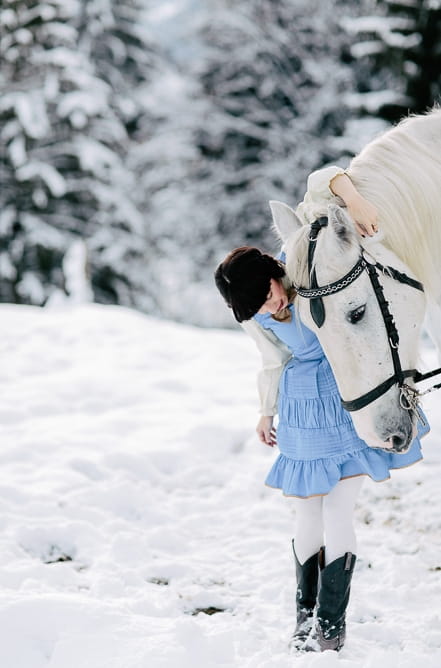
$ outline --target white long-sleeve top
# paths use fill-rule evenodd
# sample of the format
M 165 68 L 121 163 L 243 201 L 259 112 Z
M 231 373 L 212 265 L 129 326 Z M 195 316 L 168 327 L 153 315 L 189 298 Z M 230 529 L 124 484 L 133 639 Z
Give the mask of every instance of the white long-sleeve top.
M 271 416 L 277 414 L 278 392 L 279 380 L 286 362 L 292 357 L 291 351 L 271 331 L 264 329 L 255 319 L 242 322 L 242 327 L 254 340 L 262 356 L 262 367 L 258 375 L 257 383 L 260 402 L 260 411 L 262 415 Z M 330 189 L 330 183 L 335 176 L 346 173 L 344 169 L 336 166 L 330 166 L 314 172 L 309 176 L 307 184 L 307 191 L 303 200 L 296 209 L 296 214 L 305 224 L 309 224 L 327 212 L 327 205 L 335 196 Z

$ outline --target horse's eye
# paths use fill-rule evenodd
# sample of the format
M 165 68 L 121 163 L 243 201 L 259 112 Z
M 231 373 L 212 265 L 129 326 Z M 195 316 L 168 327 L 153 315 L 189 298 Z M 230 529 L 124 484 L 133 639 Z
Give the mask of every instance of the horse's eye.
M 356 324 L 361 321 L 365 313 L 366 305 L 363 305 L 353 310 L 348 313 L 347 318 L 351 324 Z

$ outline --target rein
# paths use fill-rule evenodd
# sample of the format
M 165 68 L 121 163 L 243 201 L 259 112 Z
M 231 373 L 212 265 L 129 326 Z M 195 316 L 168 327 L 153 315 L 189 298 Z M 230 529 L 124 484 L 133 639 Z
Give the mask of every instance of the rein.
M 328 217 L 322 217 L 312 223 L 308 249 L 308 268 L 310 276 L 310 288 L 295 287 L 297 294 L 310 300 L 310 309 L 312 318 L 319 328 L 323 325 L 325 318 L 325 311 L 322 297 L 338 293 L 356 280 L 364 270 L 368 273 L 384 322 L 393 364 L 394 374 L 371 390 L 355 399 L 346 401 L 341 399 L 342 406 L 349 412 L 360 410 L 387 392 L 393 385 L 397 384 L 400 390 L 400 403 L 403 409 L 415 412 L 419 420 L 425 425 L 424 419 L 418 405 L 420 397 L 436 389 L 441 389 L 441 382 L 422 392 L 404 383 L 407 378 L 412 378 L 417 383 L 430 377 L 441 374 L 441 368 L 425 373 L 421 373 L 415 369 L 402 370 L 399 354 L 399 335 L 379 278 L 378 270 L 394 279 L 424 293 L 424 287 L 420 282 L 389 266 L 385 266 L 378 262 L 369 262 L 365 257 L 361 245 L 359 259 L 349 272 L 340 279 L 324 286 L 318 286 L 316 272 L 313 262 L 318 234 L 322 228 L 328 225 Z

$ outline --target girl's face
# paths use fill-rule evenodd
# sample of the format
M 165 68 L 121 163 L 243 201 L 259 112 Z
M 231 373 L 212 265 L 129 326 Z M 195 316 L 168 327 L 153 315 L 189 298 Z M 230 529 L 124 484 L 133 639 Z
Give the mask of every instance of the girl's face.
M 270 290 L 267 296 L 267 299 L 258 312 L 261 316 L 267 313 L 274 315 L 288 306 L 288 299 L 286 291 L 281 282 L 278 281 L 272 278 L 270 282 Z

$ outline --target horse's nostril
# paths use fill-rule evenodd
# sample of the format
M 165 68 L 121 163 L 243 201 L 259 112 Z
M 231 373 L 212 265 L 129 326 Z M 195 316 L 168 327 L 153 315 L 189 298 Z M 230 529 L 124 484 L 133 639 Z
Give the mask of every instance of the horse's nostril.
M 407 441 L 406 436 L 402 433 L 397 433 L 393 435 L 392 435 L 390 440 L 391 440 L 393 448 L 395 451 L 399 452 L 407 448 Z

